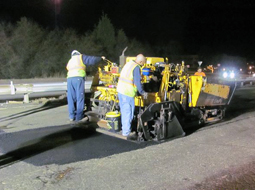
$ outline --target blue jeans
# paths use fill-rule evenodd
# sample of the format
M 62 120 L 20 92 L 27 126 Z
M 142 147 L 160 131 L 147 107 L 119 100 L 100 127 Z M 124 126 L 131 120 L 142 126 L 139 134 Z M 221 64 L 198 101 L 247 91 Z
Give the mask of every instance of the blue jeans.
M 83 117 L 84 104 L 85 92 L 85 86 L 84 88 L 85 81 L 83 77 L 71 77 L 67 79 L 67 97 L 68 105 L 69 117 L 70 119 L 74 119 L 77 121 L 81 120 Z
M 119 103 L 121 113 L 122 131 L 122 135 L 124 136 L 128 136 L 131 131 L 131 124 L 134 116 L 134 112 L 135 106 L 134 97 L 131 97 L 118 93 Z

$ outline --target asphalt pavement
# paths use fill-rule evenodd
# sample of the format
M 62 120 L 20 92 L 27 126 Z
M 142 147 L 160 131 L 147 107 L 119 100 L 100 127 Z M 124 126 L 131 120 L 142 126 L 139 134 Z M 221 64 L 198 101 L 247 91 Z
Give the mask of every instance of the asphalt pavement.
M 111 139 L 104 135 L 95 135 L 96 132 L 85 129 L 77 133 L 88 133 L 85 137 L 77 137 L 75 141 L 66 134 L 78 129 L 69 123 L 66 101 L 62 99 L 48 102 L 40 101 L 27 104 L 12 103 L 0 105 L 0 190 L 59 189 L 118 189 L 160 189 L 164 190 L 201 189 L 255 189 L 254 183 L 255 179 L 254 169 L 255 165 L 255 111 L 244 111 L 215 124 L 198 129 L 187 136 L 173 140 L 160 143 L 137 144 L 119 139 Z M 67 158 L 81 153 L 86 154 L 86 159 L 82 157 L 76 160 L 65 162 Z M 60 140 L 49 145 L 47 149 L 40 148 L 54 137 Z M 46 161 L 38 164 L 38 158 L 48 151 Z M 38 151 L 30 154 L 23 149 L 29 146 Z M 14 140 L 15 135 L 23 133 L 24 138 Z M 28 154 L 27 158 L 18 155 L 20 150 Z M 78 151 L 74 146 L 85 147 Z M 57 157 L 59 161 L 50 162 Z M 63 155 L 59 156 L 61 148 Z M 82 138 L 87 141 L 78 141 Z M 49 138 L 53 134 L 57 135 Z M 56 147 L 60 148 L 55 151 Z

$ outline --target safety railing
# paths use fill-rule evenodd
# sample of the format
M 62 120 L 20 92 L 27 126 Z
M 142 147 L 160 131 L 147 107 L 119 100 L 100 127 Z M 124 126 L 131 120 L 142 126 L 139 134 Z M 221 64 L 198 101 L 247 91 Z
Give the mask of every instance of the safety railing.
M 5 84 L 4 85 L 0 85 L 0 100 L 7 100 L 23 99 L 23 103 L 24 101 L 25 103 L 29 102 L 29 98 L 56 96 L 58 96 L 66 94 L 67 90 L 67 82 L 63 82 L 51 83 L 53 82 L 45 83 L 25 84 L 14 84 L 11 80 L 9 85 Z M 87 80 L 89 81 L 85 81 L 85 92 L 90 92 L 91 84 L 92 84 L 92 80 Z
M 23 102 L 29 102 L 29 98 L 49 97 L 65 95 L 67 91 L 67 82 L 51 82 L 45 83 L 23 84 L 14 84 L 11 80 L 9 86 L 8 84 L 0 85 L 0 100 L 3 101 L 7 101 L 19 99 L 23 99 Z M 236 80 L 238 87 L 240 87 L 255 85 L 255 77 L 247 77 L 245 78 L 240 78 Z M 90 92 L 91 85 L 92 83 L 92 79 L 90 78 L 91 79 L 85 81 L 85 91 L 86 93 Z
M 248 77 L 246 78 L 238 79 L 237 82 L 238 82 L 240 87 L 242 87 L 246 85 L 251 85 L 249 86 L 255 85 L 255 77 Z

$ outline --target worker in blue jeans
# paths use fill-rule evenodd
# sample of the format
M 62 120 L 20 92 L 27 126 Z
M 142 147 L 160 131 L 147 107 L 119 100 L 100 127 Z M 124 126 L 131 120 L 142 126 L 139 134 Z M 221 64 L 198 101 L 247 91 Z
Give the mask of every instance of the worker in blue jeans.
M 138 54 L 140 55 L 137 55 L 136 59 L 129 62 L 125 64 L 121 71 L 117 87 L 118 96 L 119 100 L 119 104 L 121 113 L 122 131 L 122 135 L 128 138 L 132 139 L 136 134 L 131 132 L 131 124 L 134 116 L 135 102 L 134 100 L 136 95 L 137 91 L 146 98 L 147 98 L 147 94 L 143 89 L 141 82 L 141 68 L 139 67 L 143 66 L 146 61 L 146 59 L 143 54 Z
M 67 99 L 68 103 L 69 119 L 71 121 L 81 121 L 84 117 L 83 113 L 85 104 L 84 102 L 85 96 L 85 83 L 86 69 L 86 65 L 93 65 L 105 59 L 104 55 L 103 57 L 90 56 L 82 54 L 76 50 L 73 50 L 71 54 L 71 58 L 68 62 L 66 68 L 68 70 L 67 75 Z

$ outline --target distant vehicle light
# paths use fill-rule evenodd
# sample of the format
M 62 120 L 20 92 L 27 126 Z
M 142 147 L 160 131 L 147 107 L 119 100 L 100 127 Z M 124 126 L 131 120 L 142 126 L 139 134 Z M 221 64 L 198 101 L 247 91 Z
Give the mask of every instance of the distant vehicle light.
M 232 80 L 235 76 L 235 73 L 233 72 L 230 73 L 230 77 Z
M 228 73 L 226 72 L 223 73 L 223 78 L 227 78 L 228 77 Z
M 255 73 L 254 72 L 252 76 L 255 77 Z

